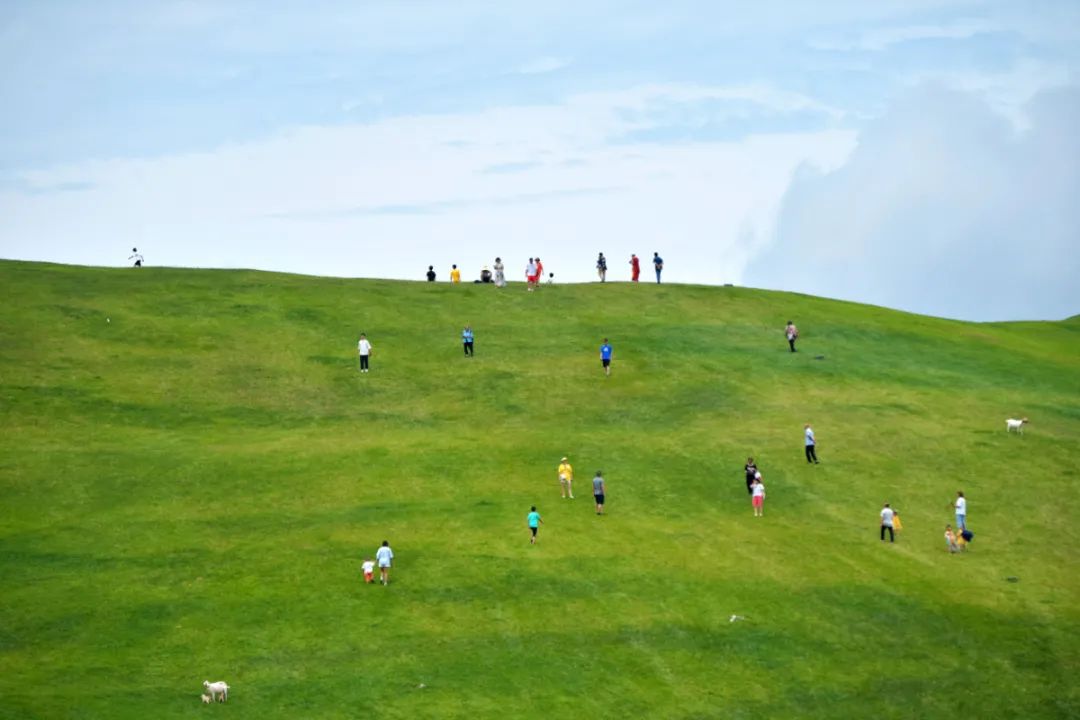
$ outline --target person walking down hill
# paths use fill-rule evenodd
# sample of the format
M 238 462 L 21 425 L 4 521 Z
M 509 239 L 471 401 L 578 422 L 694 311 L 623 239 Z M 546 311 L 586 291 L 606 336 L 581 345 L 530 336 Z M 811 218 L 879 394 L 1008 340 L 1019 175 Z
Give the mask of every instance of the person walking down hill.
M 499 257 L 495 258 L 494 271 L 494 283 L 497 287 L 501 288 L 506 286 L 505 271 L 504 265 Z
M 568 461 L 568 457 L 563 457 L 557 470 L 562 496 L 564 498 L 575 499 L 572 492 L 573 472 L 572 466 Z
M 962 532 L 966 530 L 966 500 L 962 491 L 958 491 L 956 500 L 954 505 L 957 529 Z
M 426 278 L 428 282 L 436 282 L 436 274 L 434 270 L 433 271 L 433 266 L 430 265 L 426 274 Z
M 464 354 L 466 357 L 470 357 L 474 356 L 474 333 L 470 325 L 466 325 L 462 332 L 462 337 L 464 350 Z
M 653 262 L 656 275 L 656 280 L 657 284 L 661 284 L 661 273 L 663 269 L 663 259 L 659 256 L 657 252 L 654 252 Z
M 458 268 L 456 264 L 453 264 L 450 273 L 450 282 L 453 284 L 459 284 L 461 280 L 461 272 Z
M 895 511 L 891 508 L 889 503 L 885 503 L 880 513 L 880 539 L 884 543 L 886 531 L 889 533 L 889 542 L 894 542 L 894 521 Z
M 376 560 L 380 570 L 381 581 L 384 586 L 388 585 L 389 577 L 389 573 L 394 555 L 389 545 L 388 541 L 384 540 L 381 547 L 376 551 Z
M 744 469 L 745 473 L 745 477 L 748 494 L 752 494 L 752 486 L 755 478 L 758 474 L 758 469 L 753 458 L 748 456 Z
M 133 261 L 133 267 L 141 268 L 143 263 L 143 257 L 137 250 L 137 248 L 132 248 L 132 255 L 128 259 L 129 261 Z
M 818 459 L 816 455 L 816 441 L 813 429 L 811 427 L 809 423 L 804 426 L 805 452 L 807 462 L 810 463 L 818 464 Z
M 792 352 L 796 352 L 795 343 L 799 335 L 797 327 L 789 320 L 785 329 L 785 336 L 789 344 L 790 350 Z
M 764 486 L 759 471 L 755 476 L 752 486 L 751 499 L 752 497 L 752 505 L 755 517 L 763 517 L 763 503 L 766 495 Z
M 604 508 L 606 489 L 604 479 L 600 470 L 598 470 L 592 481 L 593 485 L 593 490 L 594 500 L 596 504 L 596 515 L 604 515 Z
M 537 267 L 533 258 L 530 258 L 526 268 L 527 289 L 528 293 L 533 291 L 538 281 L 538 274 Z
M 632 254 L 630 262 L 631 268 L 631 278 L 632 282 L 638 282 L 640 274 L 640 263 L 639 259 L 636 254 Z
M 596 265 L 597 272 L 601 282 L 606 282 L 607 262 L 604 254 L 600 251 Z
M 531 506 L 531 509 L 527 517 L 527 524 L 531 534 L 530 541 L 531 544 L 535 544 L 537 539 L 537 534 L 539 525 L 543 524 L 543 520 L 537 510 L 536 506 Z
M 606 377 L 611 375 L 611 365 L 613 354 L 613 349 L 608 340 L 608 338 L 604 338 L 603 342 L 600 348 L 600 356 Z
M 358 349 L 360 372 L 365 373 L 369 372 L 369 360 L 372 353 L 372 345 L 367 339 L 365 334 L 361 333 L 359 338 Z

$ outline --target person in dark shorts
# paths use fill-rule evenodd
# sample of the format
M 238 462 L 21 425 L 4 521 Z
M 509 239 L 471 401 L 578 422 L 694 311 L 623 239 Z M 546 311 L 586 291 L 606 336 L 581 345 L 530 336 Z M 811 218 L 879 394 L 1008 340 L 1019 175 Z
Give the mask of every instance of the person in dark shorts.
M 527 517 L 527 522 L 531 533 L 530 542 L 531 544 L 535 544 L 539 525 L 543 524 L 543 521 L 540 515 L 537 511 L 536 506 L 532 506 L 530 512 Z
M 429 265 L 428 272 L 427 270 L 426 277 L 428 282 L 436 282 L 436 274 L 434 270 L 433 271 L 433 266 Z
M 748 457 L 745 467 L 745 477 L 748 494 L 752 494 L 752 486 L 758 469 L 753 458 L 754 457 Z
M 611 362 L 613 354 L 612 346 L 609 343 L 608 338 L 604 338 L 603 343 L 600 349 L 600 354 L 604 370 L 606 375 L 610 377 L 611 371 Z
M 474 355 L 474 333 L 470 325 L 466 325 L 463 330 L 462 334 L 464 353 L 465 357 L 470 357 Z
M 605 501 L 605 482 L 599 469 L 593 479 L 593 492 L 596 505 L 596 515 L 602 515 Z

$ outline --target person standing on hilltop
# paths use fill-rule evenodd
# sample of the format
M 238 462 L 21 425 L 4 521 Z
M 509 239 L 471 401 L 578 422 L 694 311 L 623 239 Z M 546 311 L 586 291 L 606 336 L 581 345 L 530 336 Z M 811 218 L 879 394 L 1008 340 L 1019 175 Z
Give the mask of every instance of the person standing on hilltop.
M 436 274 L 434 270 L 433 271 L 433 266 L 430 265 L 426 274 L 426 278 L 428 282 L 436 282 Z
M 461 280 L 461 272 L 458 268 L 456 264 L 453 264 L 450 273 L 450 282 L 453 284 L 459 284 Z
M 598 258 L 596 265 L 597 272 L 601 282 L 606 282 L 607 262 L 603 252 L 600 252 Z
M 369 359 L 372 352 L 372 345 L 367 339 L 365 334 L 361 333 L 359 338 L 358 347 L 359 360 L 361 373 L 367 373 L 369 370 Z
M 470 325 L 466 325 L 462 332 L 462 337 L 464 350 L 464 354 L 466 357 L 470 357 L 474 356 L 474 334 Z
M 538 289 L 540 283 L 543 278 L 543 265 L 539 257 L 535 257 L 536 275 L 536 280 L 535 285 Z
M 538 281 L 538 274 L 536 265 L 533 258 L 529 258 L 526 270 L 527 286 L 527 291 L 532 292 Z
M 137 248 L 132 248 L 132 255 L 128 259 L 133 262 L 133 267 L 141 268 L 143 263 L 143 257 L 137 250 Z
M 658 254 L 658 252 L 654 252 L 654 257 L 653 262 L 656 275 L 656 280 L 657 284 L 661 284 L 661 273 L 663 269 L 663 260 Z
M 631 281 L 635 283 L 639 281 L 640 271 L 640 262 L 636 254 L 632 254 L 630 262 L 631 268 L 631 275 L 632 273 Z
M 496 287 L 501 288 L 506 286 L 505 271 L 504 265 L 499 257 L 496 257 L 494 265 L 494 283 Z
M 785 336 L 789 344 L 791 352 L 796 353 L 795 342 L 799 334 L 797 328 L 790 319 L 787 323 L 785 330 Z
M 805 453 L 807 462 L 810 463 L 819 464 L 816 454 L 816 438 L 810 424 L 806 424 L 804 427 Z
M 609 343 L 608 338 L 604 338 L 600 350 L 600 356 L 602 361 L 602 365 L 606 376 L 610 376 L 611 372 L 611 364 L 613 353 L 613 348 Z

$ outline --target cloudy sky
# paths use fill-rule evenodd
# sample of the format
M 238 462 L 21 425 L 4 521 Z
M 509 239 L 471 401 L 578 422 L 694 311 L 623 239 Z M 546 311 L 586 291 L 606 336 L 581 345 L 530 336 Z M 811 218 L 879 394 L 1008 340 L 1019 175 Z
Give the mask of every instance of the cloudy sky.
M 1072 1 L 915 0 L 642 2 L 627 0 L 304 2 L 7 0 L 0 10 L 0 257 L 121 266 L 136 245 L 151 265 L 260 268 L 313 274 L 420 279 L 430 263 L 444 279 L 455 262 L 472 278 L 499 254 L 516 280 L 530 255 L 539 255 L 561 282 L 592 282 L 597 251 L 608 255 L 611 279 L 627 280 L 629 255 L 665 257 L 665 281 L 745 285 L 798 291 L 965 319 L 1060 319 L 1080 311 L 1080 3 Z

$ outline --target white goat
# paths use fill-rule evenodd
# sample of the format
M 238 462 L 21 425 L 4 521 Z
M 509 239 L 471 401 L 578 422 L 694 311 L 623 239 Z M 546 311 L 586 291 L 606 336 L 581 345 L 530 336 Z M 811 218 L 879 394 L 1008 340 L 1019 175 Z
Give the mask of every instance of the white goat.
M 219 681 L 212 683 L 208 681 L 204 681 L 203 686 L 210 694 L 211 699 L 217 698 L 219 702 L 223 702 L 227 701 L 229 688 L 229 685 L 223 681 Z
M 211 696 L 204 693 L 204 694 L 201 695 L 201 699 L 204 704 L 210 704 L 212 700 Z
M 1028 418 L 1017 419 L 1011 418 L 1006 420 L 1007 432 L 1015 431 L 1020 434 L 1023 434 L 1023 425 L 1029 423 Z

